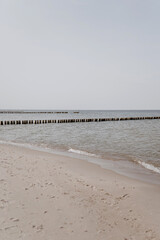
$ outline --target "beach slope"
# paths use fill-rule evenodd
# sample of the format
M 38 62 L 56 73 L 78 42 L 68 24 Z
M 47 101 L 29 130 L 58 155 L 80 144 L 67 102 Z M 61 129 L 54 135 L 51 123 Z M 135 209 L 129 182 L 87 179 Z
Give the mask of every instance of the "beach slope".
M 148 240 L 152 239 L 156 240 L 160 240 L 160 186 L 149 184 L 123 176 L 117 174 L 111 171 L 103 169 L 96 165 L 85 161 L 34 150 L 10 145 L 6 145 L 0 144 L 0 240 L 16 240 L 20 239 L 27 240 L 96 240 Z

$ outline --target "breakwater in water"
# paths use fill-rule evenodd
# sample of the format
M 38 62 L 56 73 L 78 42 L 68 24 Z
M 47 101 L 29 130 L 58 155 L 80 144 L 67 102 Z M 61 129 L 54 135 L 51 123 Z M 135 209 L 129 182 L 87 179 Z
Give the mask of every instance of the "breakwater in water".
M 8 110 L 10 111 L 4 110 L 6 111 L 0 111 L 0 114 L 47 114 L 45 113 L 50 114 L 68 114 L 68 111 L 63 111 L 59 112 L 58 110 L 58 112 L 54 111 L 12 111 Z M 78 112 L 73 112 L 76 113 L 80 113 Z
M 148 117 L 130 117 L 112 118 L 93 118 L 83 119 L 85 118 L 79 119 L 60 119 L 42 120 L 20 120 L 0 121 L 0 125 L 12 125 L 29 124 L 41 124 L 58 123 L 69 123 L 86 122 L 98 122 L 115 121 L 121 121 L 138 120 L 147 120 L 160 119 L 160 116 L 150 116 Z

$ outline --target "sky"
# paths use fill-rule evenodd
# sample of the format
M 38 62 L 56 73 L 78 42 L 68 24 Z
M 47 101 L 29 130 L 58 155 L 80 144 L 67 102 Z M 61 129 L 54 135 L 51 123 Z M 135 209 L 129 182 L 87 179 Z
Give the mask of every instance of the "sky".
M 160 109 L 160 0 L 0 0 L 0 109 L 74 109 L 79 110 L 83 109 L 116 110 L 153 109 Z

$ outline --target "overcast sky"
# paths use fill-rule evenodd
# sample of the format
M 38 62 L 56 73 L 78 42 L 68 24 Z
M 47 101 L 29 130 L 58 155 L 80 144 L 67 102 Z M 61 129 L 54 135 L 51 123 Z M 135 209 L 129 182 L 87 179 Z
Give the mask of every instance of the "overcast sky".
M 119 109 L 160 109 L 160 0 L 0 0 L 0 109 Z

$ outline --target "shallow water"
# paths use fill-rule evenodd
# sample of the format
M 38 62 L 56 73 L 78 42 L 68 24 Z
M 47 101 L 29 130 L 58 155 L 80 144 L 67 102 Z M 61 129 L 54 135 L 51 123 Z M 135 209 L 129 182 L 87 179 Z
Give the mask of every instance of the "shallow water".
M 104 160 L 103 161 L 113 160 L 117 162 L 123 161 L 123 165 L 127 166 L 127 162 L 135 162 L 155 172 L 160 173 L 160 119 L 155 120 L 128 121 L 108 122 L 73 123 L 59 124 L 31 125 L 10 125 L 0 126 L 0 138 L 1 142 L 11 142 L 19 144 L 27 144 L 65 153 L 72 154 L 95 158 L 97 162 L 99 158 Z M 70 118 L 119 117 L 133 117 L 156 116 L 160 116 L 160 111 L 81 111 L 77 114 L 74 114 L 72 110 L 67 114 L 60 114 L 52 113 L 54 114 L 38 113 L 24 113 L 8 114 L 0 113 L 0 120 L 19 120 L 24 119 L 28 120 L 37 119 L 55 119 Z

